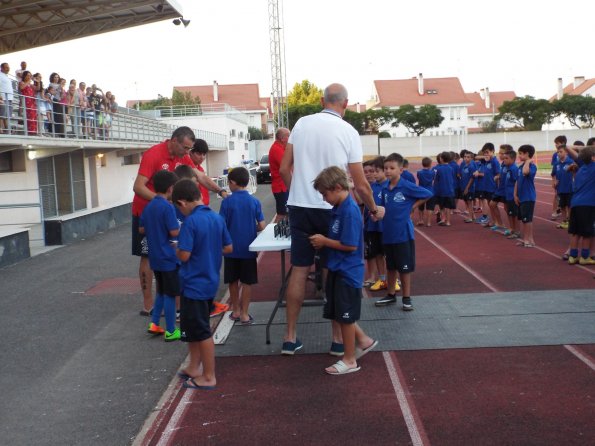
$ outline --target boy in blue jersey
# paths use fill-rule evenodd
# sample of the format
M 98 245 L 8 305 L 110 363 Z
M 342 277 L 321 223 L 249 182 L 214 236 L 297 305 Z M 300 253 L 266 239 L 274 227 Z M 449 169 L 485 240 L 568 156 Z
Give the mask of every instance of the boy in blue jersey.
M 369 255 L 370 247 L 370 241 L 367 229 L 370 219 L 369 211 L 365 205 L 357 196 L 359 205 L 362 210 L 364 222 L 364 258 L 366 261 L 366 269 L 368 278 L 364 279 L 363 287 L 368 287 L 376 283 L 379 278 L 375 258 Z M 375 170 L 373 160 L 367 160 L 363 162 L 363 167 L 364 175 L 370 186 L 372 189 L 375 182 Z
M 553 166 L 551 174 L 553 182 L 558 198 L 559 207 L 563 218 L 563 222 L 556 226 L 561 229 L 568 229 L 569 213 L 572 192 L 574 173 L 570 167 L 575 162 L 569 157 L 565 147 L 558 147 L 558 159 Z
M 382 220 L 374 220 L 368 216 L 365 220 L 365 233 L 364 231 L 366 257 L 372 265 L 372 270 L 376 271 L 377 276 L 377 280 L 370 285 L 370 291 L 376 291 L 387 289 L 386 274 L 386 267 L 383 249 L 382 240 L 383 225 Z M 371 184 L 372 191 L 376 205 L 380 205 L 382 198 L 382 189 L 386 186 L 387 182 L 384 172 L 384 157 L 380 156 L 371 161 L 371 166 L 374 172 L 373 175 L 374 180 Z M 369 211 L 365 209 L 366 214 Z
M 485 143 L 482 149 L 479 167 L 475 174 L 477 179 L 476 192 L 480 201 L 480 205 L 484 212 L 482 216 L 477 222 L 487 227 L 493 226 L 486 212 L 489 207 L 489 203 L 492 199 L 496 189 L 496 183 L 495 178 L 500 172 L 500 166 L 497 159 L 494 156 L 495 148 L 492 143 Z M 491 215 L 493 223 L 495 221 L 495 217 Z
M 581 265 L 595 265 L 595 261 L 592 257 L 593 238 L 595 234 L 595 146 L 587 146 L 578 153 L 572 148 L 567 149 L 569 155 L 576 160 L 578 167 L 574 180 L 573 194 L 571 198 L 570 209 L 570 218 L 568 230 L 570 237 L 570 246 L 568 263 L 572 265 L 579 263 Z M 588 144 L 595 142 L 589 139 Z
M 374 305 L 383 306 L 396 303 L 395 286 L 398 271 L 401 279 L 403 310 L 408 311 L 412 310 L 411 291 L 411 274 L 415 269 L 415 257 L 414 228 L 410 215 L 413 208 L 417 207 L 426 201 L 432 196 L 431 192 L 410 182 L 401 179 L 400 172 L 403 158 L 400 154 L 394 153 L 385 158 L 384 170 L 389 183 L 383 190 L 382 202 L 385 207 L 383 234 L 383 241 L 387 267 L 388 283 L 387 296 L 376 301 Z M 445 169 L 450 169 L 449 165 L 444 165 Z
M 230 170 L 228 174 L 228 183 L 232 194 L 221 203 L 220 214 L 224 219 L 232 239 L 233 245 L 233 252 L 224 256 L 224 283 L 229 284 L 229 289 L 231 304 L 231 311 L 229 318 L 244 325 L 250 325 L 254 323 L 254 318 L 248 313 L 251 296 L 251 285 L 258 283 L 256 252 L 249 251 L 249 245 L 257 238 L 257 232 L 261 231 L 266 227 L 260 201 L 246 190 L 250 179 L 250 174 L 245 167 L 237 167 Z
M 178 264 L 175 252 L 175 243 L 171 242 L 178 235 L 180 226 L 175 214 L 174 206 L 169 202 L 174 185 L 178 179 L 174 172 L 163 170 L 155 173 L 153 179 L 156 195 L 147 205 L 141 215 L 139 226 L 139 234 L 146 234 L 149 251 L 149 262 L 154 274 L 156 282 L 156 293 L 154 307 L 151 314 L 152 319 L 147 331 L 152 334 L 157 335 L 164 334 L 164 341 L 169 342 L 180 340 L 180 331 L 176 326 L 176 304 L 175 297 L 179 295 Z M 164 330 L 160 325 L 160 318 L 163 310 L 166 328 Z
M 499 203 L 505 203 L 505 183 L 504 179 L 507 167 L 504 165 L 503 158 L 504 154 L 513 148 L 508 144 L 502 144 L 499 148 L 498 159 L 500 163 L 499 166 L 499 170 L 498 174 L 494 176 L 495 188 L 492 198 L 489 202 L 490 213 L 494 224 L 489 228 L 494 231 L 502 230 L 506 231 L 506 228 L 501 217 L 499 206 Z
M 323 170 L 314 181 L 314 187 L 333 208 L 327 237 L 317 234 L 310 236 L 310 242 L 315 249 L 327 248 L 328 256 L 327 262 L 328 272 L 326 283 L 326 299 L 323 314 L 324 318 L 332 320 L 333 324 L 339 324 L 344 346 L 344 358 L 324 370 L 327 374 L 340 375 L 356 372 L 360 369 L 357 360 L 374 348 L 379 343 L 366 335 L 356 322 L 360 319 L 362 292 L 362 283 L 364 275 L 363 250 L 363 224 L 359 208 L 349 193 L 349 183 L 345 171 L 334 165 Z
M 451 156 L 449 152 L 442 152 L 439 156 L 439 163 L 435 168 L 436 174 L 434 182 L 434 194 L 436 198 L 436 203 L 440 209 L 440 221 L 437 223 L 441 226 L 450 226 L 451 224 L 450 220 L 451 212 L 455 206 L 454 202 L 455 194 L 455 182 L 453 172 L 451 167 L 449 164 L 451 160 Z
M 172 200 L 186 217 L 179 234 L 177 257 L 183 262 L 179 272 L 181 287 L 181 340 L 188 343 L 189 359 L 187 367 L 179 372 L 179 376 L 186 379 L 183 385 L 186 388 L 208 390 L 216 387 L 214 345 L 209 320 L 211 307 L 219 285 L 219 274 L 223 255 L 232 252 L 232 241 L 222 217 L 202 204 L 200 190 L 192 180 L 184 179 L 175 184 L 172 194 Z M 199 372 L 202 364 L 202 374 Z
M 554 139 L 555 149 L 552 155 L 551 162 L 552 169 L 557 162 L 558 158 L 558 149 L 561 147 L 566 147 L 567 139 L 565 135 L 559 135 Z M 561 212 L 558 203 L 558 194 L 554 193 L 552 205 L 552 209 L 551 220 L 556 220 L 560 216 Z M 554 182 L 554 178 L 552 174 L 552 188 L 555 192 L 556 188 Z
M 514 199 L 519 208 L 519 219 L 521 222 L 521 238 L 517 245 L 529 248 L 535 247 L 535 243 L 533 235 L 533 227 L 532 222 L 536 199 L 536 194 L 534 180 L 537 170 L 537 168 L 532 159 L 535 153 L 535 148 L 531 145 L 521 145 L 518 150 L 519 161 L 523 162 L 519 166 L 519 174 L 514 192 Z
M 455 189 L 453 202 L 455 211 L 451 210 L 451 215 L 454 211 L 454 213 L 461 213 L 458 209 L 458 200 L 461 199 L 462 192 L 460 188 L 459 165 L 460 155 L 453 151 L 449 151 L 451 159 L 448 163 L 452 170 L 453 174 L 454 187 Z
M 433 184 L 435 177 L 435 171 L 431 169 L 432 161 L 429 157 L 424 157 L 422 160 L 422 169 L 417 172 L 418 182 L 419 186 L 429 191 L 434 194 Z M 418 206 L 419 218 L 417 225 L 421 226 L 425 224 L 426 228 L 431 226 L 431 218 L 433 210 L 435 206 L 435 200 L 433 196 L 429 199 Z
M 459 167 L 459 174 L 461 189 L 461 197 L 465 203 L 468 215 L 464 222 L 467 223 L 472 223 L 475 219 L 473 204 L 475 189 L 475 179 L 474 174 L 477 169 L 477 166 L 474 160 L 474 154 L 467 150 L 463 150 L 463 160 Z
M 401 175 L 402 178 L 415 184 L 416 184 L 416 181 L 414 175 L 408 170 L 409 166 L 409 161 L 406 159 L 403 160 L 403 165 Z
M 505 187 L 505 207 L 508 219 L 509 227 L 504 234 L 509 239 L 516 239 L 520 237 L 518 217 L 518 206 L 514 199 L 514 192 L 519 172 L 518 166 L 515 163 L 516 157 L 516 153 L 512 148 L 503 155 L 503 163 L 506 167 L 506 171 L 501 173 L 500 181 L 504 181 Z

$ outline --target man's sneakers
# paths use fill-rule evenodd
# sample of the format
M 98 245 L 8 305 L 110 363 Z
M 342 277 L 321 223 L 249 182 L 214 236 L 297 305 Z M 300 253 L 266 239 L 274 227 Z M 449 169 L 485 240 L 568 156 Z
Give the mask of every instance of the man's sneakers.
M 171 334 L 169 331 L 165 331 L 164 341 L 167 342 L 171 342 L 176 341 L 181 339 L 181 332 L 179 328 L 176 328 Z
M 380 299 L 375 302 L 375 306 L 384 306 L 396 303 L 397 299 L 396 300 L 396 295 L 392 294 L 393 295 L 387 294 L 386 296 Z
M 370 286 L 370 290 L 373 291 L 378 291 L 387 289 L 387 282 L 379 279 L 374 284 Z
M 411 297 L 403 297 L 402 300 L 402 307 L 403 311 L 411 311 L 413 310 Z
M 281 354 L 284 355 L 293 355 L 299 350 L 303 348 L 303 344 L 297 337 L 295 342 L 287 341 L 285 341 L 282 346 Z
M 151 322 L 149 325 L 147 332 L 154 335 L 161 335 L 165 333 L 165 330 L 158 325 L 155 324 Z
M 226 312 L 230 309 L 228 304 L 222 304 L 218 302 L 213 302 L 213 309 L 210 314 L 210 317 L 214 317 Z

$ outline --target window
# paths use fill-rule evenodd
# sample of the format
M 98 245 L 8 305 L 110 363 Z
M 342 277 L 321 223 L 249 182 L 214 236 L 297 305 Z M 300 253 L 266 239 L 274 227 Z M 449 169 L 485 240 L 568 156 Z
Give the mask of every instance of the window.
M 0 173 L 17 172 L 23 172 L 26 170 L 25 167 L 26 162 L 25 158 L 26 150 L 13 150 L 0 153 Z
M 239 139 L 243 139 L 244 137 L 244 133 L 241 131 L 239 131 L 238 136 Z
M 231 137 L 235 137 L 236 135 L 236 131 L 235 129 L 231 129 L 230 131 L 230 135 Z
M 122 157 L 122 165 L 131 165 L 140 164 L 140 158 L 141 158 L 140 154 L 133 154 L 131 155 L 126 155 Z
M 456 109 L 457 119 L 458 120 L 462 119 L 461 118 L 461 110 L 462 109 L 458 108 Z
M 12 172 L 12 155 L 11 151 L 7 151 L 9 152 L 4 152 L 0 153 L 0 172 Z
M 229 141 L 229 150 L 235 150 L 235 145 L 234 141 Z
M 454 110 L 453 108 L 449 108 L 450 112 L 450 120 L 454 120 Z
M 247 151 L 249 150 L 248 145 L 248 143 L 244 143 L 244 150 Z

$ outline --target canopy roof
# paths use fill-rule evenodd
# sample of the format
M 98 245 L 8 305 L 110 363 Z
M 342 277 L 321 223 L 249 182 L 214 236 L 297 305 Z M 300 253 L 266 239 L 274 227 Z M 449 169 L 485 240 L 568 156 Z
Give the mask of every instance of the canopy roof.
M 0 0 L 0 54 L 9 53 L 70 40 L 99 34 L 169 19 L 182 17 L 182 10 L 174 0 L 155 0 L 151 1 L 131 0 L 122 1 L 94 0 L 45 0 L 40 1 L 26 0 Z

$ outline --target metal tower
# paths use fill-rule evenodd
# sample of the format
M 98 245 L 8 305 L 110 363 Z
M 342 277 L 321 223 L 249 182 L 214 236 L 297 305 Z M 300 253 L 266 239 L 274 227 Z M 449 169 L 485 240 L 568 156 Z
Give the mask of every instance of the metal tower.
M 283 26 L 283 12 L 279 8 L 279 2 L 282 9 L 282 0 L 269 0 L 268 3 L 271 70 L 272 85 L 271 96 L 271 105 L 275 130 L 281 127 L 288 127 L 289 122 L 288 119 L 286 75 L 285 72 L 285 54 Z

